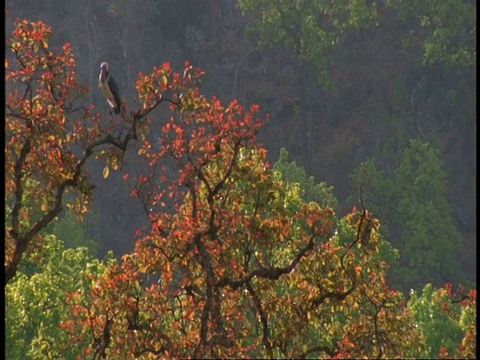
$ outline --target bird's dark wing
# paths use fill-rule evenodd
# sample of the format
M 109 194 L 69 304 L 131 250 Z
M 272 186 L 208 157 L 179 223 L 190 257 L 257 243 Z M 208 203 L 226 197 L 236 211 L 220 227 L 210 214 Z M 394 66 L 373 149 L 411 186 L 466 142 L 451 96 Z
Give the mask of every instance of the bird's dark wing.
M 116 105 L 115 109 L 114 109 L 117 114 L 120 113 L 121 105 L 121 100 L 119 87 L 113 76 L 110 75 L 108 79 L 108 85 L 111 92 L 114 98 Z

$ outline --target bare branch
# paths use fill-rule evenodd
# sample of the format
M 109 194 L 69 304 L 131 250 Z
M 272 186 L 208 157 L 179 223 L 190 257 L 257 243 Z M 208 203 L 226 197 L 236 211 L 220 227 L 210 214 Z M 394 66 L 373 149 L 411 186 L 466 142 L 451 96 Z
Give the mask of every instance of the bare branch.
M 315 237 L 312 236 L 309 242 L 297 255 L 291 262 L 288 266 L 280 268 L 281 267 L 273 267 L 267 268 L 259 264 L 258 263 L 258 268 L 252 271 L 246 276 L 242 278 L 237 280 L 233 280 L 229 277 L 225 277 L 221 279 L 217 282 L 216 287 L 224 287 L 229 286 L 234 291 L 250 282 L 254 277 L 260 277 L 265 279 L 276 280 L 282 275 L 290 273 L 295 267 L 301 259 L 307 255 L 309 251 L 313 249 L 315 243 L 314 241 Z

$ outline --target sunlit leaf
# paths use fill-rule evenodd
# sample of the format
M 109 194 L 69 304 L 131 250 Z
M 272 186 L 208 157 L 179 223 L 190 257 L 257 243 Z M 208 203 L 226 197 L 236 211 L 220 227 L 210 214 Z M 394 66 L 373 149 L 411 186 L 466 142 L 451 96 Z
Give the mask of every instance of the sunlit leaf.
M 164 75 L 162 75 L 161 80 L 162 85 L 166 86 L 168 82 L 168 80 L 166 76 Z
M 104 168 L 103 173 L 103 177 L 104 179 L 108 178 L 109 174 L 109 167 L 108 165 Z

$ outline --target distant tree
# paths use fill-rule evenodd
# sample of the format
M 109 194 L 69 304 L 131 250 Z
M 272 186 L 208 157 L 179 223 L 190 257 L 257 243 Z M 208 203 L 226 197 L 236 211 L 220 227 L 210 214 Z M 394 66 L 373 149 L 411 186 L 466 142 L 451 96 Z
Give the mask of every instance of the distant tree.
M 354 179 L 363 190 L 369 205 L 384 221 L 388 228 L 385 234 L 395 247 L 400 249 L 400 266 L 395 273 L 395 283 L 405 290 L 412 288 L 417 289 L 423 282 L 432 282 L 438 286 L 448 281 L 457 283 L 464 280 L 456 255 L 462 250 L 462 238 L 453 220 L 450 206 L 447 200 L 447 180 L 438 151 L 430 145 L 417 140 L 411 140 L 391 178 L 386 177 L 385 173 L 377 168 L 373 159 L 366 160 L 355 172 Z
M 85 215 L 83 219 L 79 218 L 73 211 L 68 210 L 58 222 L 54 223 L 52 232 L 57 238 L 62 239 L 66 248 L 86 247 L 91 255 L 97 256 L 98 252 L 98 245 L 99 239 L 93 234 L 98 233 L 97 213 L 91 210 Z
M 394 181 L 398 202 L 396 208 L 399 220 L 405 222 L 398 227 L 402 235 L 402 262 L 405 282 L 414 285 L 420 280 L 428 282 L 432 281 L 436 284 L 442 284 L 449 281 L 458 283 L 461 279 L 461 271 L 456 256 L 462 249 L 462 238 L 452 217 L 452 211 L 447 198 L 447 181 L 440 157 L 439 152 L 427 143 L 423 143 L 419 140 L 412 140 L 394 174 Z
M 395 1 L 390 0 L 386 2 L 398 11 L 400 20 L 418 24 L 421 30 L 412 34 L 408 41 L 419 41 L 423 43 L 424 53 L 423 64 L 439 63 L 449 68 L 454 67 L 473 66 L 476 58 L 476 2 L 468 0 L 455 1 L 435 0 L 426 2 L 421 0 Z

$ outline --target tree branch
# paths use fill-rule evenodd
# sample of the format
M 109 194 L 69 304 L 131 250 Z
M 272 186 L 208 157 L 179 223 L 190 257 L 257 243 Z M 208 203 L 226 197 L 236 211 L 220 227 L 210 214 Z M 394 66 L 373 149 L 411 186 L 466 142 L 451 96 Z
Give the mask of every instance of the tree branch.
M 290 273 L 302 258 L 305 257 L 308 252 L 313 249 L 315 243 L 314 240 L 314 236 L 312 236 L 309 242 L 297 255 L 288 266 L 281 268 L 277 267 L 273 267 L 267 268 L 259 264 L 257 269 L 253 270 L 246 276 L 242 278 L 237 280 L 233 280 L 229 277 L 225 277 L 219 280 L 215 286 L 220 288 L 228 286 L 234 291 L 250 282 L 254 277 L 260 277 L 265 279 L 276 280 L 282 275 Z
M 260 299 L 256 293 L 251 283 L 247 281 L 246 286 L 248 291 L 252 297 L 255 307 L 257 311 L 260 316 L 260 319 L 262 323 L 263 329 L 263 336 L 262 340 L 264 345 L 267 352 L 270 357 L 272 356 L 272 347 L 269 340 L 270 332 L 268 324 L 267 316 L 262 307 Z
M 200 328 L 200 339 L 194 353 L 196 357 L 200 356 L 201 352 L 202 346 L 208 343 L 207 337 L 208 333 L 208 323 L 213 304 L 213 270 L 210 258 L 206 249 L 201 241 L 201 234 L 197 233 L 195 236 L 194 241 L 200 256 L 200 262 L 202 267 L 205 272 L 206 278 L 206 294 L 205 305 L 202 312 Z
M 316 346 L 309 349 L 305 352 L 304 353 L 294 357 L 295 358 L 303 359 L 310 355 L 314 353 L 324 352 L 325 353 L 331 358 L 335 358 L 335 356 L 340 352 L 338 351 L 334 351 L 328 347 L 326 346 Z

